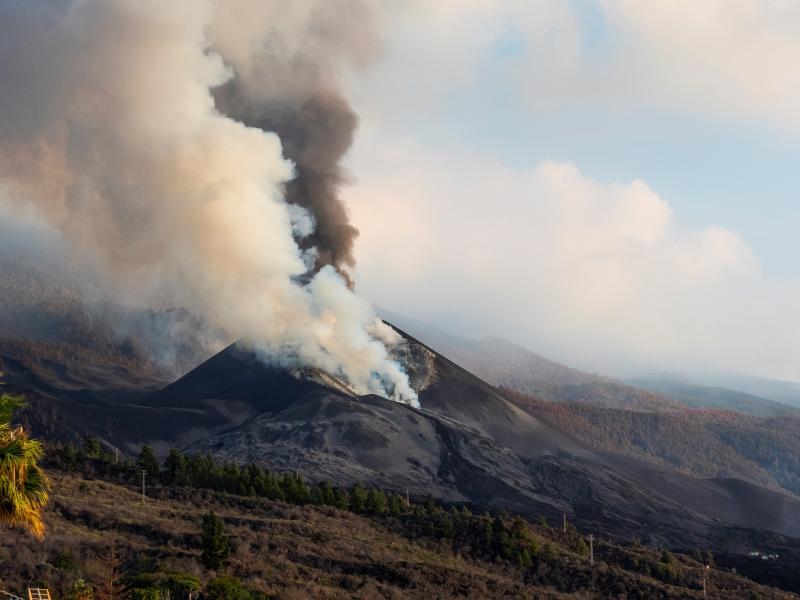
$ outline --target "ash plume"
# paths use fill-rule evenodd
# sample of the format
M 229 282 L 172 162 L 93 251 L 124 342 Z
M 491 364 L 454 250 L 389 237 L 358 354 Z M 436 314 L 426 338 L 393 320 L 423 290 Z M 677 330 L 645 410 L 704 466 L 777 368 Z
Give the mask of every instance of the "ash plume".
M 168 298 L 231 338 L 244 338 L 271 360 L 320 368 L 347 381 L 358 393 L 376 393 L 411 403 L 417 400 L 401 367 L 390 358 L 388 350 L 399 338 L 375 316 L 370 305 L 351 291 L 338 269 L 352 263 L 351 245 L 355 232 L 336 193 L 344 178 L 338 161 L 350 143 L 356 122 L 336 86 L 336 74 L 345 64 L 360 62 L 374 42 L 366 8 L 357 3 L 301 2 L 290 3 L 249 0 L 26 0 L 4 0 L 0 8 L 0 203 L 50 224 L 62 234 L 75 258 L 95 268 L 123 296 Z M 340 20 L 360 15 L 366 20 L 338 29 Z
M 217 105 L 224 113 L 249 126 L 277 133 L 281 139 L 284 156 L 295 164 L 295 176 L 285 185 L 286 202 L 306 208 L 313 216 L 315 227 L 314 232 L 298 242 L 302 250 L 309 251 L 313 259 L 312 272 L 331 264 L 347 279 L 346 268 L 354 265 L 353 244 L 359 232 L 350 224 L 347 209 L 339 197 L 339 189 L 348 179 L 340 161 L 351 146 L 359 119 L 341 92 L 338 77 L 342 62 L 366 62 L 377 52 L 378 44 L 372 25 L 374 18 L 370 5 L 358 0 L 341 3 L 321 2 L 300 2 L 289 7 L 284 3 L 243 0 L 236 8 L 264 18 L 250 32 L 254 40 L 271 40 L 268 44 L 248 44 L 238 29 L 232 34 L 228 19 L 236 23 L 235 16 L 222 15 L 217 28 L 212 31 L 216 46 L 235 71 L 232 79 L 214 92 Z M 268 18 L 268 14 L 287 10 L 293 14 L 280 21 Z
M 327 265 L 332 265 L 349 281 L 345 268 L 354 265 L 353 244 L 359 232 L 350 223 L 346 208 L 338 195 L 340 186 L 347 180 L 340 161 L 351 145 L 358 118 L 344 99 L 334 91 L 322 90 L 309 98 L 289 103 L 278 102 L 272 105 L 265 101 L 250 102 L 241 96 L 238 88 L 233 82 L 220 89 L 216 96 L 218 104 L 225 113 L 250 126 L 277 133 L 282 142 L 284 156 L 295 164 L 295 176 L 285 184 L 286 202 L 304 207 L 313 215 L 315 228 L 312 233 L 298 241 L 301 249 L 312 253 L 313 262 L 312 271 L 317 271 Z

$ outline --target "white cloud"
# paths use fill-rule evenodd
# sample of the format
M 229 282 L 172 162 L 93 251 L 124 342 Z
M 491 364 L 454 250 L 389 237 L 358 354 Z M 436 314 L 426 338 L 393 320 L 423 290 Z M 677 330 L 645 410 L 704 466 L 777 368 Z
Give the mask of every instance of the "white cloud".
M 375 73 L 371 90 L 361 102 L 386 106 L 383 116 L 423 109 L 471 85 L 494 85 L 476 79 L 486 68 L 500 70 L 535 109 L 593 102 L 624 109 L 639 108 L 690 112 L 717 117 L 740 118 L 768 124 L 775 128 L 795 134 L 800 132 L 800 25 L 800 3 L 786 0 L 598 0 L 588 3 L 549 0 L 465 1 L 418 0 L 387 12 L 386 63 Z M 518 44 L 506 59 L 499 62 L 494 51 L 505 43 Z M 598 19 L 583 19 L 586 12 L 598 14 Z
M 380 109 L 360 111 L 369 126 L 375 121 L 383 123 L 409 117 L 438 108 L 455 94 L 468 93 L 474 86 L 491 85 L 480 80 L 485 68 L 493 69 L 498 46 L 513 41 L 518 35 L 539 41 L 539 46 L 554 59 L 575 54 L 579 47 L 579 24 L 568 3 L 539 0 L 411 0 L 405 3 L 380 3 L 383 9 L 379 13 L 383 21 L 383 59 L 380 65 L 369 73 L 367 86 L 363 84 L 364 72 L 357 73 L 351 96 L 360 108 L 376 107 Z
M 603 17 L 605 30 L 601 32 L 589 31 L 586 25 L 576 33 L 574 52 L 549 53 L 538 35 L 527 35 L 528 51 L 518 64 L 516 75 L 526 88 L 526 93 L 535 108 L 562 102 L 603 101 L 619 107 L 638 107 L 695 112 L 716 117 L 739 118 L 767 123 L 780 131 L 800 133 L 800 71 L 796 67 L 800 58 L 800 4 L 783 0 L 648 0 L 599 0 L 594 6 Z M 605 36 L 608 43 L 599 46 L 588 42 L 594 34 Z
M 752 251 L 737 234 L 714 225 L 691 232 L 676 226 L 669 204 L 642 181 L 615 183 L 592 181 L 570 163 L 546 162 L 516 171 L 477 153 L 442 154 L 405 139 L 402 143 L 363 142 L 353 162 L 361 180 L 347 195 L 355 222 L 362 232 L 357 245 L 360 288 L 379 304 L 473 334 L 500 334 L 591 369 L 717 367 L 784 377 L 800 377 L 795 358 L 800 354 L 800 332 L 791 317 L 791 301 L 800 298 L 795 289 L 777 292 L 764 282 Z
M 357 80 L 353 94 L 364 123 L 350 165 L 359 181 L 346 195 L 361 235 L 357 245 L 359 286 L 376 303 L 468 333 L 502 335 L 569 362 L 597 370 L 715 367 L 800 380 L 800 330 L 793 315 L 800 291 L 797 282 L 775 282 L 764 276 L 751 248 L 737 233 L 714 224 L 688 229 L 666 200 L 643 181 L 594 181 L 569 162 L 548 161 L 512 169 L 481 145 L 480 128 L 510 117 L 490 103 L 495 96 L 525 94 L 533 119 L 549 119 L 549 108 L 569 105 L 594 120 L 646 109 L 686 112 L 767 123 L 780 131 L 800 132 L 800 75 L 788 67 L 800 61 L 800 4 L 766 0 L 710 0 L 706 2 L 601 0 L 588 6 L 603 18 L 591 25 L 572 2 L 475 0 L 471 2 L 417 2 L 393 15 L 387 35 L 384 60 L 368 78 Z M 421 131 L 443 118 L 450 126 L 478 114 L 486 122 L 463 124 L 467 135 L 421 140 Z M 465 110 L 465 93 L 478 105 Z M 472 147 L 452 147 L 472 140 Z M 523 128 L 525 117 L 513 114 Z
M 653 103 L 672 103 L 713 113 L 763 119 L 777 126 L 800 132 L 800 72 L 796 67 L 800 57 L 800 4 L 783 0 L 709 0 L 702 2 L 657 0 L 645 3 L 628 0 L 605 0 L 602 4 L 617 33 L 626 41 L 622 48 L 628 58 L 624 61 L 620 51 L 614 58 L 619 76 L 639 76 L 632 92 Z

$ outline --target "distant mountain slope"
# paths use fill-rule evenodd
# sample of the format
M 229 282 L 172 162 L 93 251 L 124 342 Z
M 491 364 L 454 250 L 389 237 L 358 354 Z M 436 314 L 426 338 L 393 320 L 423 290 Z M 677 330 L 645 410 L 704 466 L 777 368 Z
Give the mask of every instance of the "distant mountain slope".
M 777 489 L 779 485 L 769 473 L 722 442 L 717 436 L 706 431 L 702 420 L 695 419 L 690 412 L 674 413 L 651 413 L 587 405 L 583 403 L 558 403 L 537 400 L 507 389 L 506 393 L 520 405 L 533 414 L 551 422 L 597 449 L 625 454 L 671 466 L 691 475 L 702 477 L 736 477 Z
M 138 447 L 153 429 L 167 423 L 169 419 L 143 408 L 137 401 L 163 387 L 170 379 L 168 375 L 127 356 L 103 348 L 98 352 L 79 346 L 14 339 L 0 339 L 0 385 L 4 391 L 24 394 L 27 405 L 19 416 L 26 426 L 49 441 L 81 442 L 85 436 L 90 435 L 100 438 L 109 446 L 123 450 Z M 124 428 L 125 436 L 118 435 Z
M 578 370 L 548 359 L 508 341 L 498 338 L 469 339 L 451 335 L 424 323 L 382 310 L 383 315 L 402 329 L 471 372 L 494 385 L 505 387 L 542 400 L 585 402 L 602 406 L 653 411 L 681 410 L 685 405 L 661 394 L 627 385 L 620 381 Z
M 4 343 L 38 343 L 69 350 L 73 355 L 81 353 L 98 357 L 104 362 L 133 363 L 170 371 L 173 377 L 184 373 L 222 347 L 197 317 L 182 308 L 129 306 L 102 287 L 88 272 L 79 270 L 67 260 L 68 253 L 54 240 L 35 229 L 21 233 L 11 229 L 0 220 L 0 339 Z
M 772 416 L 800 410 L 800 389 L 797 384 L 749 377 L 732 378 L 746 388 L 763 389 L 768 393 L 762 396 L 749 392 L 720 387 L 705 386 L 674 377 L 660 376 L 648 376 L 624 381 L 582 371 L 546 358 L 506 340 L 495 338 L 470 339 L 452 335 L 428 324 L 383 310 L 382 314 L 411 334 L 493 385 L 501 386 L 543 400 L 587 403 L 612 408 L 623 408 L 656 412 L 681 410 L 686 407 L 730 410 L 758 416 Z
M 731 410 L 758 416 L 774 416 L 789 413 L 800 414 L 800 409 L 782 403 L 741 392 L 720 387 L 712 387 L 693 384 L 686 382 L 644 378 L 625 380 L 629 384 L 640 388 L 644 388 L 671 398 L 688 406 L 696 408 L 709 408 L 725 410 Z
M 792 406 L 800 409 L 800 382 L 785 381 L 730 373 L 707 373 L 702 375 L 702 381 L 706 384 L 732 389 Z
M 535 416 L 553 423 L 560 428 L 584 441 L 595 449 L 621 453 L 671 466 L 691 475 L 703 477 L 735 477 L 776 489 L 780 487 L 800 496 L 800 414 L 771 418 L 761 418 L 727 411 L 693 410 L 654 413 L 610 408 L 581 403 L 540 401 L 507 389 L 506 394 Z
M 595 448 L 657 462 L 697 477 L 737 477 L 765 486 L 800 494 L 800 414 L 789 406 L 745 394 L 695 386 L 675 380 L 669 389 L 695 393 L 695 398 L 673 397 L 574 369 L 549 360 L 507 341 L 496 339 L 471 340 L 449 335 L 426 324 L 396 316 L 398 320 L 429 344 L 488 381 L 520 394 L 515 400 L 535 415 L 549 421 Z M 711 405 L 722 404 L 725 410 L 691 409 L 685 401 Z M 714 397 L 715 393 L 724 394 L 725 401 Z

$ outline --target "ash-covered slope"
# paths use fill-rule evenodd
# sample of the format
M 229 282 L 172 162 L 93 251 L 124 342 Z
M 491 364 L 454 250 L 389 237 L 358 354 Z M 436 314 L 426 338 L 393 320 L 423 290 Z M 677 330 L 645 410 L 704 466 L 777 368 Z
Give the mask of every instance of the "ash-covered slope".
M 422 405 L 421 410 L 374 396 L 357 397 L 341 382 L 315 370 L 294 371 L 266 365 L 250 352 L 233 344 L 177 381 L 154 393 L 159 378 L 122 365 L 62 356 L 54 349 L 5 349 L 2 355 L 7 389 L 26 392 L 32 404 L 30 425 L 35 433 L 53 440 L 95 436 L 124 451 L 134 452 L 146 441 L 162 453 L 175 446 L 243 462 L 258 462 L 278 470 L 298 470 L 311 479 L 331 479 L 342 484 L 364 481 L 421 497 L 430 494 L 443 499 L 558 519 L 562 512 L 594 531 L 686 548 L 707 546 L 736 551 L 772 547 L 782 552 L 795 543 L 773 533 L 755 533 L 757 529 L 793 536 L 800 534 L 800 504 L 793 497 L 734 480 L 700 480 L 649 463 L 592 450 L 543 419 L 528 414 L 494 388 L 409 336 L 397 352 L 397 358 L 406 366 Z
M 793 497 L 734 480 L 698 480 L 664 467 L 616 455 L 595 452 L 543 420 L 522 411 L 492 387 L 407 335 L 407 342 L 399 354 L 420 394 L 421 410 L 373 396 L 356 397 L 312 371 L 294 374 L 261 364 L 254 356 L 236 347 L 229 348 L 152 398 L 152 404 L 162 410 L 197 411 L 210 421 L 219 419 L 215 429 L 230 428 L 208 437 L 198 431 L 174 429 L 173 437 L 183 440 L 197 439 L 188 449 L 242 462 L 258 462 L 278 470 L 299 470 L 311 479 L 330 479 L 343 484 L 361 481 L 422 496 L 428 493 L 443 499 L 538 515 L 560 516 L 562 511 L 589 528 L 622 537 L 639 537 L 655 543 L 686 547 L 711 546 L 742 551 L 754 544 L 752 528 L 792 536 L 800 535 L 800 503 Z M 792 544 L 773 534 L 760 534 L 760 546 Z

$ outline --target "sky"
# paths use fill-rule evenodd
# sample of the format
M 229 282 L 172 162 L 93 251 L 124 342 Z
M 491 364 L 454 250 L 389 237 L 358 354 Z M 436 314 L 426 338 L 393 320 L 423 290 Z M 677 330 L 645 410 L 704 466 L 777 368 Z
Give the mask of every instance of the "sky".
M 800 209 L 800 3 L 787 0 L 460 0 L 412 1 L 388 4 L 379 11 L 383 41 L 380 58 L 347 74 L 347 91 L 360 117 L 360 131 L 346 162 L 353 181 L 344 194 L 359 235 L 356 247 L 358 290 L 378 305 L 468 336 L 498 335 L 573 366 L 613 375 L 633 375 L 650 371 L 722 370 L 800 381 L 800 277 L 796 238 Z

